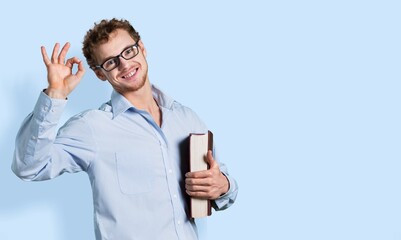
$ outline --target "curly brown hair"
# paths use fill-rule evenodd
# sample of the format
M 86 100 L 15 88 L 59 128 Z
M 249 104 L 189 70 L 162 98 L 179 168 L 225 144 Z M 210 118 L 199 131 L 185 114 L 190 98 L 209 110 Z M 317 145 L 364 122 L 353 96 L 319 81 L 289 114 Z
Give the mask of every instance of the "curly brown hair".
M 94 55 L 94 49 L 99 45 L 108 42 L 111 33 L 118 29 L 122 29 L 127 31 L 135 41 L 140 41 L 140 35 L 127 20 L 114 18 L 110 20 L 104 19 L 94 25 L 92 29 L 88 30 L 84 38 L 82 50 L 88 64 L 93 70 L 97 64 Z

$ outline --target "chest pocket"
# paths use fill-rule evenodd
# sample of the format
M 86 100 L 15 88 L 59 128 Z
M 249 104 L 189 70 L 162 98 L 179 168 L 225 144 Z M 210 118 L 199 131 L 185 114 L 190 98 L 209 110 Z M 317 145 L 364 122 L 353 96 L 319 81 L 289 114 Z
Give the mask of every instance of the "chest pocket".
M 120 188 L 122 193 L 127 194 L 137 194 L 149 192 L 154 188 L 155 176 L 155 171 L 154 167 L 152 163 L 155 160 L 148 154 L 143 153 L 139 152 L 116 152 L 116 163 L 118 179 Z

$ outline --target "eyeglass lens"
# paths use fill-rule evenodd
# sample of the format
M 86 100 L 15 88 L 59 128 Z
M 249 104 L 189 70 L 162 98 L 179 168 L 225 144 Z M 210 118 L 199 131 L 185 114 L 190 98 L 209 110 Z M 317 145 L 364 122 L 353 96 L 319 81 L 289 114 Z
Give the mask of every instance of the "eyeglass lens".
M 137 44 L 134 45 L 129 47 L 124 50 L 117 56 L 109 59 L 104 62 L 101 66 L 101 67 L 107 71 L 111 71 L 112 70 L 120 65 L 120 57 L 125 58 L 123 59 L 127 60 L 131 59 L 137 55 L 139 51 L 137 45 Z

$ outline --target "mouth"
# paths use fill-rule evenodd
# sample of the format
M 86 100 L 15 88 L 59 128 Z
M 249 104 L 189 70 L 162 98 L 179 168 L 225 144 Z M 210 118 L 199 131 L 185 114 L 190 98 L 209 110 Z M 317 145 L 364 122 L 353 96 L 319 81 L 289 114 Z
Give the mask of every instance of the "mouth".
M 122 76 L 123 79 L 130 80 L 134 78 L 135 78 L 137 71 L 138 73 L 138 68 L 137 68 L 133 69 L 133 70 L 129 72 L 125 75 Z

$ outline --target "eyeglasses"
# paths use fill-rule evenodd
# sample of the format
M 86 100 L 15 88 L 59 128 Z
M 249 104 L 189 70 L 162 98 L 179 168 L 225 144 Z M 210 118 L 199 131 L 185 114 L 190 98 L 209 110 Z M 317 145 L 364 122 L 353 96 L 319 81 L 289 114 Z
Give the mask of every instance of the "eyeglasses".
M 108 72 L 111 71 L 120 65 L 120 57 L 121 57 L 126 60 L 132 59 L 133 58 L 139 53 L 139 49 L 138 42 L 135 43 L 135 44 L 126 48 L 118 55 L 114 57 L 112 57 L 108 59 L 101 64 L 100 65 L 96 65 L 95 68 L 101 68 Z

